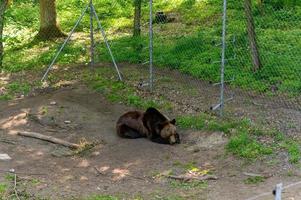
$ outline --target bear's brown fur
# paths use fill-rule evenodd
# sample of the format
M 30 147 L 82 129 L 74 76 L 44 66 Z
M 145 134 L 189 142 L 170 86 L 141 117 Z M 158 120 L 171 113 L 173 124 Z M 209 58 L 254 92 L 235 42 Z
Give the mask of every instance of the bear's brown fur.
M 176 119 L 170 120 L 156 109 L 151 107 L 146 110 L 146 112 L 138 111 L 130 111 L 122 115 L 118 120 L 116 126 L 117 134 L 121 137 L 133 139 L 135 138 L 148 137 L 151 141 L 163 144 L 171 144 L 180 143 L 179 135 L 176 131 L 175 120 Z

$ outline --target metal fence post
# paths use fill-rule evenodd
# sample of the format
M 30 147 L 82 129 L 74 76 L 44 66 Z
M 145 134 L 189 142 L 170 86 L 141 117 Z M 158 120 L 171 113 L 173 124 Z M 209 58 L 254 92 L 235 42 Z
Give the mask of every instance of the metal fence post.
M 153 2 L 154 1 L 150 0 L 149 5 L 149 18 L 150 16 L 149 23 L 149 72 L 150 74 L 149 81 L 150 90 L 152 93 L 153 89 L 153 57 Z
M 224 106 L 224 89 L 225 89 L 224 85 L 224 81 L 225 65 L 225 60 L 226 42 L 226 27 L 227 9 L 227 0 L 224 0 L 223 5 L 223 17 L 222 38 L 222 45 L 221 62 L 221 76 L 220 101 L 220 115 L 223 116 Z
M 276 187 L 275 200 L 281 200 L 282 186 L 284 185 L 281 183 L 279 184 L 277 184 Z
M 93 67 L 95 62 L 94 61 L 94 35 L 93 20 L 93 0 L 90 0 L 90 41 L 91 39 L 90 43 L 91 41 L 90 54 L 91 58 L 90 59 L 90 63 L 91 67 Z
M 108 41 L 107 37 L 104 30 L 98 17 L 97 13 L 93 4 L 92 3 L 92 8 L 96 21 L 98 25 L 99 30 L 104 40 L 109 53 L 111 57 L 113 63 L 118 75 L 120 81 L 123 81 L 121 74 L 117 65 L 116 62 L 115 58 L 111 50 L 111 48 Z

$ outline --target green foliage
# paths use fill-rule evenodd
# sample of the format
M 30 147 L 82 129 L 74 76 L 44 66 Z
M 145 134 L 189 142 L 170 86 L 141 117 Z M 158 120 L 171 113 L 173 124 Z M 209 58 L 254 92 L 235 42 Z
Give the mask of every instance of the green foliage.
M 272 137 L 276 141 L 280 142 L 281 146 L 288 152 L 290 158 L 290 162 L 297 163 L 300 159 L 301 154 L 299 145 L 297 142 L 293 143 L 286 137 L 282 134 L 278 132 L 270 132 L 258 127 L 253 124 L 247 119 L 242 119 L 240 120 L 228 118 L 221 120 L 213 116 L 202 114 L 197 116 L 181 116 L 177 118 L 177 123 L 180 127 L 185 128 L 191 128 L 200 130 L 211 131 L 220 131 L 225 133 L 230 136 L 229 142 L 226 146 L 227 151 L 239 157 L 252 160 L 255 159 L 260 158 L 265 155 L 269 155 L 273 153 L 274 148 L 278 148 L 271 144 L 265 144 L 257 140 L 261 137 Z
M 12 99 L 14 98 L 10 95 L 8 94 L 4 94 L 0 96 L 0 100 L 7 101 Z
M 292 0 L 270 0 L 263 3 L 264 14 L 258 11 L 257 7 L 254 8 L 254 18 L 263 67 L 256 73 L 252 73 L 252 66 L 245 26 L 243 2 L 231 0 L 228 11 L 229 17 L 228 24 L 227 49 L 226 56 L 228 60 L 225 73 L 226 80 L 234 78 L 231 84 L 245 89 L 269 94 L 286 93 L 299 96 L 301 89 L 300 62 L 296 58 L 300 57 L 301 42 L 299 42 L 301 14 L 300 1 Z M 216 61 L 220 60 L 220 51 L 219 45 L 221 34 L 221 22 L 220 18 L 221 6 L 220 1 L 214 0 L 207 1 L 183 0 L 163 1 L 154 1 L 154 11 L 162 10 L 181 16 L 175 23 L 169 23 L 162 25 L 155 24 L 154 55 L 154 65 L 161 67 L 169 67 L 191 75 L 200 79 L 216 82 L 220 80 L 220 72 L 219 65 Z M 14 1 L 13 5 L 8 10 L 6 16 L 5 36 L 4 40 L 6 48 L 4 60 L 4 69 L 13 72 L 25 69 L 38 69 L 49 64 L 63 40 L 44 42 L 32 41 L 39 28 L 39 9 L 36 1 Z M 130 37 L 133 20 L 133 0 L 127 0 L 123 1 L 117 0 L 110 1 L 104 0 L 94 2 L 97 11 L 104 27 L 109 34 L 112 48 L 118 62 L 142 63 L 148 60 L 148 35 L 144 34 L 140 37 Z M 83 0 L 66 0 L 57 2 L 57 8 L 60 25 L 65 32 L 69 33 L 87 2 Z M 68 45 L 58 60 L 58 64 L 81 63 L 89 62 L 87 43 L 77 37 L 75 41 Z M 110 57 L 103 42 L 96 46 L 99 53 L 96 54 L 99 61 L 110 61 Z M 89 31 L 89 17 L 87 14 L 76 31 L 85 33 Z M 148 3 L 144 2 L 142 8 L 142 25 L 148 21 Z
M 261 176 L 257 176 L 253 177 L 250 177 L 244 180 L 244 183 L 247 184 L 258 184 L 262 182 L 264 182 L 265 178 Z
M 207 188 L 208 186 L 207 182 L 203 181 L 199 181 L 183 182 L 175 180 L 171 180 L 170 182 L 170 186 L 173 188 L 175 188 L 187 190 L 194 189 L 194 188 L 203 189 Z
M 290 162 L 296 164 L 297 162 L 298 164 L 301 158 L 300 145 L 298 143 L 294 142 L 293 142 L 291 143 L 290 143 L 288 147 L 287 147 L 289 155 L 289 160 Z
M 88 83 L 93 89 L 103 94 L 112 102 L 119 102 L 142 109 L 147 109 L 145 108 L 152 107 L 163 108 L 167 110 L 171 109 L 171 105 L 166 101 L 164 99 L 160 99 L 160 102 L 152 100 L 151 98 L 143 98 L 137 95 L 135 89 L 131 86 L 123 82 L 117 81 L 116 77 L 110 78 L 112 73 L 116 73 L 112 69 L 104 67 L 105 68 L 100 68 L 93 72 L 87 70 L 84 74 L 83 77 L 84 82 Z
M 15 82 L 13 82 L 8 85 L 8 89 L 10 93 L 19 93 L 28 94 L 30 92 L 30 88 L 31 89 L 29 84 L 25 83 Z
M 177 195 L 173 195 L 165 197 L 163 197 L 156 195 L 155 198 L 155 200 L 184 200 L 184 198 Z
M 11 173 L 7 173 L 6 175 L 5 173 L 5 180 L 10 181 L 14 181 L 15 177 L 15 175 Z
M 300 5 L 300 2 L 296 0 L 268 0 L 263 4 L 267 4 L 267 6 L 271 6 L 275 9 L 277 10 L 286 8 L 295 7 L 296 5 Z
M 95 195 L 85 198 L 85 200 L 119 200 L 117 199 L 119 198 L 108 195 Z
M 3 194 L 4 195 L 7 190 L 8 187 L 7 184 L 3 183 L 0 183 L 0 200 Z
M 183 128 L 188 128 L 199 129 L 203 129 L 205 126 L 205 118 L 204 118 L 201 116 L 197 116 L 197 117 L 189 115 L 190 116 L 181 116 L 176 119 L 177 121 L 177 125 Z
M 32 180 L 30 181 L 32 185 L 35 185 L 33 186 L 40 184 L 41 183 L 39 179 L 33 178 L 34 179 L 30 179 Z
M 290 163 L 296 164 L 300 162 L 301 158 L 300 144 L 297 142 L 292 140 L 286 139 L 279 145 L 283 148 L 288 152 L 289 160 Z
M 184 163 L 177 161 L 172 164 L 175 166 L 177 166 L 182 168 L 183 169 L 188 170 L 192 170 L 197 168 L 196 163 L 195 161 L 187 162 L 189 163 Z
M 247 119 L 237 120 L 227 119 L 221 120 L 214 116 L 208 114 L 202 113 L 200 115 L 194 116 L 189 115 L 187 116 L 179 116 L 177 119 L 177 123 L 180 127 L 185 128 L 189 128 L 201 130 L 214 131 L 218 131 L 223 132 L 226 134 L 230 134 L 231 130 L 236 129 L 245 129 L 249 128 L 250 124 L 250 123 Z
M 231 137 L 229 142 L 226 147 L 228 151 L 240 157 L 250 159 L 255 159 L 260 157 L 263 155 L 268 155 L 273 153 L 272 148 L 258 142 L 253 138 L 246 133 L 242 131 L 239 135 Z
M 275 132 L 274 135 L 275 143 L 276 141 L 278 145 L 279 143 L 279 147 L 286 151 L 287 151 L 289 158 L 289 162 L 294 164 L 298 164 L 300 162 L 301 158 L 301 147 L 299 142 L 298 141 L 291 138 L 286 137 L 283 133 L 279 132 Z
M 3 86 L 7 89 L 6 90 L 5 93 L 0 96 L 0 100 L 9 100 L 13 99 L 14 96 L 19 95 L 26 95 L 30 92 L 31 88 L 31 87 L 28 83 L 24 82 L 20 82 L 14 81 L 16 82 L 12 82 L 9 84 Z

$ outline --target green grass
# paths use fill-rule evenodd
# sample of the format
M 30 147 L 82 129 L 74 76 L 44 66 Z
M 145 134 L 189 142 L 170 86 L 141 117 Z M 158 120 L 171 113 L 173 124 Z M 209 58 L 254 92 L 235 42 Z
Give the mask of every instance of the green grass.
M 294 142 L 292 143 L 291 143 L 289 147 L 287 147 L 288 152 L 289 156 L 289 161 L 292 163 L 299 163 L 300 159 L 301 159 L 300 146 L 298 143 Z
M 247 184 L 258 184 L 264 182 L 265 178 L 260 176 L 256 176 L 254 177 L 250 177 L 244 180 L 244 183 Z
M 119 198 L 108 195 L 95 195 L 88 197 L 83 200 L 119 200 L 117 199 Z
M 196 163 L 197 162 L 193 161 L 186 163 L 182 163 L 178 161 L 177 161 L 172 164 L 175 166 L 177 166 L 184 169 L 185 170 L 189 170 L 198 169 L 197 165 L 196 167 Z
M 258 72 L 253 73 L 244 18 L 243 5 L 241 1 L 230 1 L 228 5 L 228 12 L 227 49 L 226 56 L 228 60 L 225 73 L 226 80 L 234 79 L 231 84 L 238 87 L 271 95 L 280 94 L 299 95 L 301 90 L 301 67 L 298 59 L 301 55 L 299 37 L 301 33 L 301 3 L 287 3 L 288 1 L 272 1 L 264 3 L 264 14 L 262 14 L 258 5 L 254 3 L 254 17 L 263 66 Z M 219 46 L 221 34 L 221 3 L 217 0 L 199 1 L 191 0 L 187 1 L 181 0 L 174 0 L 170 2 L 159 0 L 154 3 L 154 12 L 160 10 L 171 12 L 180 17 L 174 23 L 162 24 L 154 24 L 154 62 L 155 66 L 172 68 L 191 75 L 200 79 L 218 82 L 220 78 L 220 70 L 218 60 L 220 60 L 220 50 Z M 12 72 L 30 69 L 40 69 L 44 66 L 48 65 L 62 42 L 62 39 L 47 42 L 31 41 L 39 29 L 38 12 L 38 4 L 34 1 L 14 1 L 14 5 L 9 8 L 6 14 L 4 42 L 6 46 L 6 51 L 4 59 L 4 69 Z M 111 46 L 117 61 L 121 62 L 140 63 L 148 60 L 148 38 L 147 31 L 143 32 L 142 37 L 131 38 L 131 32 L 133 13 L 132 1 L 113 0 L 113 1 L 100 0 L 94 3 L 111 41 Z M 60 25 L 65 32 L 70 32 L 86 2 L 75 0 L 57 1 L 57 8 Z M 81 37 L 71 42 L 64 50 L 58 60 L 58 64 L 83 63 L 88 63 L 89 42 Z M 110 57 L 102 41 L 97 46 L 97 61 L 110 61 Z M 89 29 L 89 18 L 87 14 L 77 29 L 77 33 L 87 33 Z M 142 25 L 148 21 L 148 4 L 144 3 L 142 7 Z
M 269 155 L 273 153 L 273 149 L 270 147 L 260 143 L 253 138 L 251 136 L 244 132 L 243 132 L 238 135 L 231 137 L 229 142 L 226 147 L 227 150 L 235 155 L 239 156 L 240 157 L 250 159 L 254 159 L 259 158 L 264 155 Z
M 212 131 L 220 131 L 225 133 L 226 134 L 230 134 L 230 132 L 234 129 L 242 129 L 246 128 L 250 126 L 250 122 L 246 119 L 239 120 L 227 119 L 220 119 L 217 117 L 209 114 L 203 113 L 200 114 L 195 116 L 190 115 L 186 116 L 181 116 L 177 117 L 177 123 L 180 127 L 185 128 L 189 128 L 201 130 Z
M 175 180 L 171 180 L 169 183 L 172 188 L 175 188 L 187 190 L 198 188 L 199 189 L 206 189 L 208 186 L 207 182 L 203 181 L 199 181 L 183 182 Z
M 295 164 L 299 163 L 301 159 L 300 144 L 298 142 L 291 140 L 287 139 L 282 143 L 281 142 L 280 146 L 285 149 L 288 153 L 289 158 L 289 162 Z
M 0 96 L 0 100 L 7 101 L 12 99 L 14 98 L 10 95 L 8 94 L 4 94 Z
M 124 198 L 119 198 L 114 196 L 108 195 L 93 195 L 84 199 L 85 200 L 120 200 Z M 158 200 L 183 200 L 183 198 L 177 195 L 166 196 L 154 195 L 155 196 L 151 199 Z M 140 197 L 134 197 L 130 199 L 134 200 L 144 200 L 144 198 L 139 196 Z
M 40 184 L 41 183 L 39 179 L 34 178 L 30 180 L 30 183 L 35 186 L 36 185 Z
M 17 176 L 16 182 L 18 190 L 18 199 L 17 197 L 13 189 L 14 185 L 15 178 L 15 174 L 9 173 L 7 173 L 4 175 L 5 183 L 0 183 L 0 200 L 2 200 L 13 199 L 11 200 L 20 199 L 28 200 L 31 199 L 42 200 L 46 200 L 46 198 L 43 198 L 37 197 L 33 194 L 31 194 L 27 191 L 28 183 L 31 185 L 37 185 L 38 183 L 37 179 L 34 179 L 30 181 L 22 180 L 20 180 Z
M 301 55 L 300 49 L 301 43 L 294 41 L 299 41 L 297 36 L 301 34 L 301 27 L 295 25 L 301 22 L 301 9 L 299 6 L 294 12 L 288 8 L 277 10 L 271 10 L 267 9 L 264 16 L 258 15 L 254 16 L 257 23 L 258 40 L 261 52 L 262 62 L 264 67 L 257 72 L 253 73 L 250 53 L 248 49 L 248 43 L 247 34 L 245 28 L 244 14 L 241 3 L 237 3 L 231 2 L 229 12 L 228 42 L 227 57 L 229 61 L 226 67 L 225 75 L 227 80 L 234 78 L 231 84 L 247 90 L 251 90 L 269 94 L 280 93 L 286 93 L 299 95 L 301 90 L 301 81 L 300 77 L 301 69 L 299 62 L 294 58 Z M 182 14 L 183 31 L 181 26 L 177 27 L 173 24 L 155 25 L 154 56 L 154 61 L 156 66 L 173 68 L 203 80 L 209 80 L 214 82 L 218 82 L 220 77 L 220 71 L 219 64 L 213 64 L 214 61 L 220 60 L 220 49 L 215 46 L 220 40 L 220 31 L 221 25 L 219 16 L 221 4 L 217 1 L 209 1 L 210 3 L 204 1 L 198 2 L 194 1 L 189 7 L 190 12 L 185 12 L 186 6 L 179 6 L 173 10 L 173 12 Z M 112 47 L 118 60 L 136 63 L 147 60 L 148 53 L 147 49 L 148 39 L 146 34 L 142 37 L 133 39 L 132 37 L 126 36 L 114 39 Z M 109 56 L 103 47 L 99 46 L 104 54 L 100 55 L 99 59 L 109 60 Z M 196 25 L 204 20 L 208 23 L 208 18 L 213 19 L 209 24 L 203 24 L 202 28 L 198 29 Z M 189 35 L 181 36 L 185 31 L 189 32 Z M 276 88 L 277 91 L 271 90 Z M 201 8 L 206 7 L 206 10 Z M 160 28 L 161 31 L 156 31 Z
M 1 198 L 5 193 L 7 191 L 8 185 L 4 183 L 0 183 L 0 200 Z
M 15 177 L 15 175 L 11 173 L 7 173 L 6 175 L 5 173 L 5 180 L 10 181 L 14 181 Z
M 162 197 L 158 195 L 155 195 L 155 196 L 154 200 L 182 200 L 186 199 L 182 197 L 177 195 L 173 195 L 165 197 Z
M 243 5 L 241 1 L 230 1 L 228 5 L 227 49 L 226 53 L 227 63 L 225 73 L 225 80 L 235 79 L 229 84 L 240 88 L 270 95 L 281 94 L 289 94 L 289 96 L 299 96 L 301 92 L 301 68 L 299 59 L 301 55 L 301 44 L 300 40 L 301 30 L 301 3 L 292 4 L 292 1 L 274 1 L 265 2 L 263 13 L 254 1 L 253 11 L 263 68 L 253 74 L 244 16 Z M 154 12 L 161 10 L 175 14 L 177 18 L 175 22 L 164 24 L 154 24 L 154 64 L 158 67 L 176 69 L 183 73 L 191 75 L 199 79 L 218 82 L 220 78 L 220 49 L 219 45 L 221 36 L 221 2 L 217 0 L 199 1 L 191 0 L 187 1 L 181 0 L 166 1 L 161 0 L 154 2 Z M 14 1 L 13 5 L 7 10 L 5 24 L 5 34 L 4 41 L 5 45 L 4 70 L 14 72 L 25 70 L 40 70 L 50 63 L 56 52 L 62 43 L 63 39 L 44 42 L 33 39 L 39 28 L 39 11 L 37 1 L 24 0 L 26 1 Z M 131 30 L 133 14 L 132 0 L 123 1 L 117 0 L 110 1 L 100 0 L 94 3 L 109 38 L 114 55 L 118 62 L 141 63 L 148 60 L 148 34 L 144 27 L 141 37 L 131 38 Z M 226 149 L 239 157 L 252 158 L 270 154 L 271 149 L 267 145 L 257 141 L 258 137 L 264 137 L 266 133 L 250 124 L 249 120 L 226 120 L 222 121 L 213 116 L 202 114 L 198 116 L 180 116 L 177 121 L 181 127 L 212 131 L 220 131 L 229 135 L 231 139 Z M 172 105 L 166 100 L 155 101 L 150 98 L 143 98 L 125 83 L 118 82 L 116 77 L 111 78 L 113 72 L 104 68 L 91 72 L 86 71 L 82 78 L 95 90 L 103 94 L 112 102 L 122 103 L 142 109 L 151 106 L 168 109 L 172 109 Z M 63 51 L 58 60 L 59 65 L 79 63 L 87 63 L 89 59 L 89 42 L 84 35 L 89 32 L 89 17 L 87 14 L 75 33 L 77 39 L 70 42 Z M 76 21 L 82 9 L 87 2 L 75 0 L 57 1 L 57 8 L 60 25 L 65 32 L 69 32 Z M 6 86 L 7 92 L 0 96 L 0 100 L 8 100 L 19 94 L 27 94 L 30 89 L 29 83 L 19 82 L 13 82 Z M 297 163 L 300 159 L 300 144 L 285 139 L 280 146 L 288 153 L 290 162 Z M 112 61 L 103 42 L 97 39 L 96 55 L 96 61 Z M 142 24 L 148 21 L 147 2 L 142 7 Z M 49 75 L 49 80 L 54 82 L 58 78 Z
M 105 95 L 109 101 L 117 103 L 121 103 L 141 109 L 145 109 L 149 107 L 155 107 L 163 109 L 170 110 L 171 106 L 169 102 L 161 98 L 160 101 L 156 101 L 152 100 L 152 97 L 147 97 L 143 98 L 136 93 L 136 89 L 128 84 L 127 83 L 118 81 L 116 77 L 112 78 L 112 74 L 116 73 L 112 69 L 103 67 L 105 68 L 100 68 L 92 72 L 88 70 L 85 71 L 82 78 L 84 82 L 88 84 L 92 89 Z
M 251 123 L 251 121 L 247 119 L 243 119 L 239 120 L 230 118 L 220 119 L 215 116 L 203 113 L 196 116 L 181 116 L 177 117 L 177 124 L 182 128 L 191 128 L 200 130 L 224 132 L 226 134 L 230 137 L 229 142 L 226 147 L 227 151 L 239 157 L 252 160 L 255 159 L 260 158 L 265 155 L 269 155 L 273 153 L 273 146 L 270 144 L 264 144 L 258 141 L 258 137 L 275 137 L 276 141 L 286 137 L 280 134 L 276 134 L 271 136 L 269 132 L 265 131 Z M 114 72 L 112 69 L 103 67 L 92 72 L 87 69 L 83 74 L 83 80 L 91 86 L 95 90 L 105 95 L 111 102 L 123 103 L 135 107 L 143 109 L 152 106 L 162 108 L 168 103 L 166 102 L 157 102 L 140 97 L 135 91 L 133 87 L 122 82 L 119 82 L 115 76 L 111 77 Z M 283 145 L 285 149 L 290 154 L 290 162 L 296 163 L 300 153 L 296 143 L 294 146 Z M 186 168 L 190 166 L 182 166 Z
M 185 129 L 190 128 L 198 130 L 209 131 L 213 132 L 218 131 L 222 132 L 229 136 L 229 141 L 227 145 L 226 144 L 226 149 L 228 152 L 241 158 L 252 160 L 260 158 L 275 153 L 280 149 L 285 150 L 288 154 L 289 158 L 289 162 L 295 164 L 299 163 L 301 157 L 300 144 L 296 141 L 294 141 L 282 133 L 265 128 L 257 126 L 253 124 L 247 119 L 242 119 L 240 120 L 232 118 L 228 118 L 220 119 L 214 116 L 207 114 L 203 113 L 195 116 L 178 116 L 177 121 L 178 126 Z M 270 143 L 266 144 L 259 141 L 261 137 L 267 137 L 276 142 Z
M 9 93 L 18 93 L 27 94 L 29 93 L 31 88 L 29 84 L 27 83 L 13 82 L 9 84 L 8 83 L 8 87 L 7 85 Z
M 15 81 L 10 83 L 4 86 L 6 89 L 5 93 L 0 96 L 0 100 L 4 100 L 5 101 L 10 100 L 14 98 L 14 96 L 19 95 L 26 95 L 30 92 L 31 88 L 31 86 L 26 82 L 21 82 Z

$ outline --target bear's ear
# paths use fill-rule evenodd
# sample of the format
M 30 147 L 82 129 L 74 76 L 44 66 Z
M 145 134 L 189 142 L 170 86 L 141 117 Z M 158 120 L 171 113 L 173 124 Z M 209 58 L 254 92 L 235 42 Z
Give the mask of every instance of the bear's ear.
M 176 124 L 176 119 L 174 119 L 169 122 L 174 125 Z

